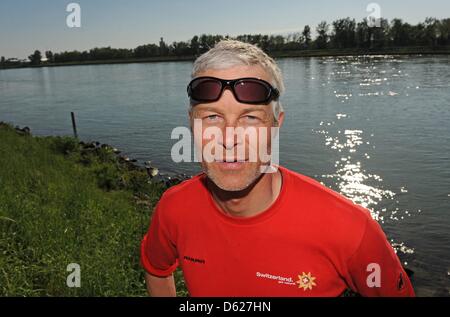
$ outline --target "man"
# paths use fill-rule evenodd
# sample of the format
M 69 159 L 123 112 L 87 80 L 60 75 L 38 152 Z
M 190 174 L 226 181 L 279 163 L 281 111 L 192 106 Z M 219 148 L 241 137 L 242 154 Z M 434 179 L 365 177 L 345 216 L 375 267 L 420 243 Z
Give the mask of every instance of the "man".
M 176 291 L 172 273 L 180 264 L 190 296 L 339 296 L 348 288 L 364 296 L 414 296 L 413 288 L 395 253 L 377 222 L 372 219 L 369 212 L 310 178 L 264 160 L 260 152 L 261 144 L 266 143 L 268 153 L 272 154 L 273 127 L 281 127 L 285 116 L 278 98 L 284 89 L 281 73 L 274 60 L 255 46 L 232 40 L 223 40 L 195 61 L 188 89 L 191 104 L 189 113 L 196 146 L 200 150 L 202 173 L 166 191 L 156 206 L 149 230 L 141 243 L 141 262 L 146 271 L 146 283 L 151 296 L 176 296 Z M 242 128 L 240 134 L 229 128 Z M 214 131 L 222 133 L 212 137 Z M 263 143 L 254 143 L 255 138 Z

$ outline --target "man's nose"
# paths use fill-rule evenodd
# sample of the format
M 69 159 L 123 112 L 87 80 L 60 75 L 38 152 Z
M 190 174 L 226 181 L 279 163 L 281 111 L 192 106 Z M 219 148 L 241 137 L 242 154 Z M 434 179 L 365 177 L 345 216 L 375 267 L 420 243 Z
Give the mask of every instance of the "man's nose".
M 223 140 L 222 144 L 223 146 L 226 150 L 230 150 L 234 148 L 238 144 L 237 135 L 236 135 L 234 126 L 229 126 L 225 127 L 224 131 L 222 131 L 223 135 Z
M 239 142 L 238 137 L 235 130 L 238 126 L 238 120 L 232 113 L 231 108 L 239 106 L 239 102 L 235 98 L 232 91 L 227 87 L 223 92 L 221 97 L 218 102 L 222 102 L 229 111 L 229 115 L 225 115 L 225 124 L 222 128 L 222 134 L 223 138 L 221 143 L 225 149 L 229 150 L 234 148 Z

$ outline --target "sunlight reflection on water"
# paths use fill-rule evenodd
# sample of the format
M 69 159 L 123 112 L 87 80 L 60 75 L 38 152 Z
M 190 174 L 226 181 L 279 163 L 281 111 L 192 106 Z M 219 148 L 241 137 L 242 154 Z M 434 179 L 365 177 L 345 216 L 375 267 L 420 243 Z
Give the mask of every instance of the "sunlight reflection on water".
M 335 161 L 334 167 L 336 172 L 329 174 L 323 174 L 319 176 L 323 179 L 328 179 L 333 182 L 337 187 L 339 192 L 344 195 L 355 203 L 368 209 L 375 220 L 384 223 L 386 217 L 396 221 L 412 214 L 406 210 L 401 212 L 398 206 L 388 212 L 387 208 L 378 208 L 378 204 L 385 200 L 394 200 L 397 194 L 394 189 L 385 188 L 382 177 L 365 169 L 364 164 L 365 160 L 369 160 L 370 156 L 367 150 L 363 153 L 358 153 L 360 146 L 364 144 L 370 145 L 370 141 L 364 141 L 364 130 L 352 129 L 347 129 L 343 131 L 334 129 L 335 122 L 322 122 L 318 125 L 324 128 L 314 130 L 315 133 L 322 134 L 325 146 L 331 150 L 339 153 L 340 159 Z M 392 240 L 391 243 L 395 250 L 404 253 L 412 254 L 414 249 L 406 246 L 404 243 L 397 243 Z M 348 117 L 346 114 L 335 114 L 339 121 Z M 400 187 L 398 191 L 405 194 L 408 190 L 405 187 Z M 405 214 L 400 216 L 400 219 L 398 214 Z
M 371 157 L 371 151 L 375 151 L 376 146 L 371 144 L 372 133 L 365 133 L 364 129 L 353 127 L 345 121 L 350 118 L 351 114 L 338 112 L 335 120 L 319 121 L 319 127 L 312 131 L 321 135 L 325 146 L 336 154 L 337 159 L 334 164 L 334 172 L 315 176 L 333 183 L 339 192 L 356 203 L 366 208 L 370 211 L 373 218 L 381 223 L 388 219 L 392 221 L 398 221 L 410 216 L 412 212 L 407 210 L 403 210 L 397 196 L 408 192 L 407 187 L 395 188 L 390 188 L 383 183 L 383 178 L 379 175 L 366 169 L 366 163 Z M 337 101 L 342 104 L 351 102 L 355 97 L 359 98 L 358 102 L 364 103 L 364 98 L 381 97 L 396 98 L 401 92 L 394 91 L 390 81 L 408 77 L 408 74 L 397 68 L 399 66 L 379 68 L 378 63 L 402 63 L 394 56 L 373 56 L 364 57 L 325 58 L 321 64 L 331 63 L 334 68 L 328 75 L 325 86 L 331 82 L 343 82 L 343 86 L 335 88 L 333 93 Z M 402 242 L 390 241 L 396 251 L 408 254 L 414 253 L 414 249 L 407 246 Z M 389 208 L 385 207 L 387 200 L 392 202 Z M 407 97 L 409 93 L 402 93 Z

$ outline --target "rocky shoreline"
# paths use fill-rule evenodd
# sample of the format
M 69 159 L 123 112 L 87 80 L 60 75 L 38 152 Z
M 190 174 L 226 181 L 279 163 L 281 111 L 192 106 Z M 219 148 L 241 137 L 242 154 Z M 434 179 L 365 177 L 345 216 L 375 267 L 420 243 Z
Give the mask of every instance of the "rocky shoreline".
M 101 155 L 102 151 L 113 154 L 116 158 L 118 163 L 130 171 L 145 171 L 149 179 L 153 182 L 157 182 L 161 183 L 166 187 L 170 187 L 191 178 L 192 176 L 183 173 L 173 174 L 167 171 L 162 171 L 157 167 L 153 165 L 151 161 L 141 162 L 135 159 L 122 154 L 122 151 L 108 144 L 104 144 L 97 141 L 83 142 L 85 141 L 78 141 L 79 148 L 82 155 L 87 154 Z M 15 126 L 14 129 L 18 135 L 25 136 L 32 136 L 31 129 L 27 126 L 23 127 Z M 0 120 L 0 128 L 3 126 L 11 126 L 11 125 Z

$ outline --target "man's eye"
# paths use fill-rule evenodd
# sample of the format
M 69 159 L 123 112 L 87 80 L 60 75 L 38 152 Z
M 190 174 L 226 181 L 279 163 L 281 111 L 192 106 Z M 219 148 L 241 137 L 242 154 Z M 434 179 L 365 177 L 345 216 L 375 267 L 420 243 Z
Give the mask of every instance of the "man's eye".
M 219 117 L 218 115 L 208 115 L 210 116 L 206 116 L 205 119 L 209 121 L 216 121 L 220 118 Z
M 255 116 L 249 115 L 248 115 L 244 117 L 246 121 L 251 122 L 255 122 L 259 120 L 259 118 Z

